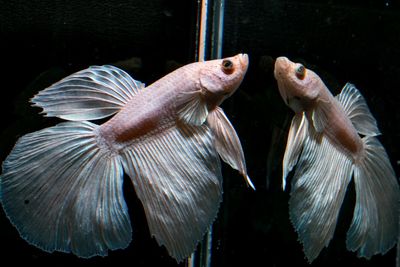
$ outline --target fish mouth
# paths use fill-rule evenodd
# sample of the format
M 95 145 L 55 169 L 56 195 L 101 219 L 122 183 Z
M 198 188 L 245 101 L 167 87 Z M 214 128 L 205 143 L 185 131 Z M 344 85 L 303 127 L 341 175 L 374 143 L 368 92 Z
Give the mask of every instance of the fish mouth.
M 248 67 L 249 62 L 249 58 L 247 54 L 243 53 L 238 55 L 239 59 L 240 65 L 243 71 L 246 71 Z
M 275 62 L 274 71 L 274 75 L 277 80 L 280 76 L 281 76 L 286 72 L 288 67 L 289 67 L 289 62 L 288 58 L 284 57 L 278 57 Z
M 283 64 L 287 65 L 289 63 L 289 59 L 286 57 L 278 57 L 275 62 L 275 66 L 278 64 Z

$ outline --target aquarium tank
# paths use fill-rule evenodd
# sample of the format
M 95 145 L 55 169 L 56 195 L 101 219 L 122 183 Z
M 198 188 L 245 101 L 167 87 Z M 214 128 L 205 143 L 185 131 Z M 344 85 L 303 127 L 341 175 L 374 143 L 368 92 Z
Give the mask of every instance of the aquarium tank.
M 222 162 L 223 188 L 223 199 L 212 227 L 188 259 L 178 262 L 151 237 L 142 205 L 129 178 L 125 174 L 123 190 L 132 226 L 132 241 L 127 248 L 111 251 L 104 257 L 80 258 L 70 253 L 55 252 L 49 253 L 27 243 L 9 221 L 3 209 L 0 209 L 0 255 L 3 263 L 28 264 L 39 266 L 177 266 L 184 267 L 255 266 L 396 266 L 397 250 L 396 245 L 383 255 L 379 254 L 367 260 L 346 249 L 346 235 L 352 220 L 356 197 L 354 182 L 349 183 L 339 215 L 334 235 L 329 244 L 310 265 L 289 216 L 290 183 L 293 175 L 289 175 L 287 189 L 282 191 L 282 164 L 289 128 L 294 112 L 286 106 L 279 92 L 274 73 L 274 65 L 277 57 L 284 56 L 316 72 L 335 96 L 347 82 L 354 84 L 362 94 L 382 133 L 378 138 L 385 148 L 396 175 L 400 176 L 400 93 L 400 2 L 396 0 L 199 0 L 104 1 L 12 0 L 2 1 L 0 13 L 1 100 L 0 159 L 3 163 L 20 136 L 60 123 L 60 119 L 41 116 L 39 108 L 31 106 L 29 101 L 35 94 L 70 74 L 93 65 L 112 65 L 122 69 L 134 78 L 148 85 L 180 67 L 192 62 L 233 56 L 245 52 L 249 57 L 249 67 L 240 88 L 221 105 L 240 138 L 246 161 L 248 174 L 257 190 L 248 187 L 239 173 Z

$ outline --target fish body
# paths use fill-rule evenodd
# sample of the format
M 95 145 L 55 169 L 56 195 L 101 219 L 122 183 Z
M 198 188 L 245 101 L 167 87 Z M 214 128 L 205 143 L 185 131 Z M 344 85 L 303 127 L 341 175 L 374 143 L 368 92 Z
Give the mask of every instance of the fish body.
M 187 120 L 193 124 L 200 124 L 204 122 L 209 111 L 213 110 L 222 103 L 222 101 L 235 91 L 240 83 L 247 68 L 249 58 L 245 55 L 239 55 L 231 60 L 234 64 L 237 71 L 228 75 L 224 73 L 221 60 L 214 60 L 203 63 L 194 63 L 186 65 L 171 73 L 145 88 L 142 93 L 133 98 L 112 118 L 103 125 L 100 130 L 103 136 L 109 136 L 114 135 L 115 141 L 132 140 L 156 129 L 162 128 L 166 125 L 173 125 L 179 115 L 179 108 L 183 107 L 187 104 L 198 104 L 196 108 L 203 109 L 204 114 L 198 114 L 193 119 L 201 118 L 200 122 Z M 209 65 L 209 67 L 204 66 L 199 72 L 199 65 Z M 224 76 L 229 76 L 229 80 L 223 80 Z M 216 73 L 209 72 L 210 69 Z M 193 101 L 196 103 L 189 103 Z
M 248 58 L 244 53 L 230 58 L 189 64 L 169 74 L 147 87 L 142 83 L 131 78 L 127 73 L 113 66 L 94 66 L 71 75 L 38 93 L 32 100 L 35 105 L 41 107 L 46 116 L 62 118 L 69 121 L 21 137 L 5 161 L 0 179 L 0 193 L 3 209 L 22 237 L 32 244 L 46 251 L 56 251 L 71 252 L 81 257 L 104 256 L 111 250 L 127 247 L 131 240 L 132 231 L 126 204 L 122 193 L 123 172 L 130 177 L 138 197 L 143 204 L 150 231 L 160 245 L 164 245 L 171 256 L 180 261 L 192 253 L 198 242 L 216 217 L 222 193 L 222 178 L 218 154 L 226 162 L 239 171 L 251 186 L 238 136 L 219 105 L 238 88 L 247 70 Z M 89 122 L 112 115 L 111 119 L 100 125 Z
M 305 70 L 307 77 L 302 80 L 296 76 L 296 69 L 303 67 L 301 64 L 295 64 L 284 58 L 278 58 L 275 70 L 277 77 L 281 77 L 279 73 L 292 73 L 292 75 L 285 79 L 278 79 L 279 87 L 282 96 L 285 96 L 288 105 L 295 111 L 300 112 L 304 111 L 309 120 L 313 121 L 312 115 L 318 116 L 320 112 L 324 118 L 315 122 L 318 125 L 314 125 L 317 131 L 321 131 L 344 152 L 356 159 L 361 152 L 363 147 L 360 136 L 342 107 L 316 73 L 311 70 Z
M 285 188 L 287 175 L 296 166 L 289 205 L 291 220 L 303 245 L 307 259 L 312 262 L 324 247 L 328 245 L 334 233 L 340 208 L 342 204 L 348 184 L 353 176 L 356 190 L 356 204 L 351 225 L 347 235 L 347 248 L 352 251 L 357 251 L 359 256 L 369 258 L 373 255 L 386 252 L 395 245 L 398 232 L 398 216 L 400 193 L 396 177 L 385 150 L 376 137 L 381 133 L 360 92 L 351 84 L 347 84 L 339 95 L 334 97 L 317 74 L 298 63 L 294 63 L 283 56 L 276 60 L 274 72 L 280 93 L 284 101 L 295 113 L 290 129 L 283 164 L 283 188 Z

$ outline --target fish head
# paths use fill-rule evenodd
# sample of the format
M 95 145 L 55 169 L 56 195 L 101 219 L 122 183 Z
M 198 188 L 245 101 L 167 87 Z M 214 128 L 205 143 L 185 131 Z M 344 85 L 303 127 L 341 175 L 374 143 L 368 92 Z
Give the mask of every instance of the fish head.
M 246 54 L 238 54 L 238 55 L 221 59 L 203 62 L 203 65 L 200 71 L 199 82 L 201 87 L 205 92 L 206 98 L 211 106 L 217 106 L 222 103 L 222 101 L 230 96 L 234 93 L 241 83 L 247 70 L 249 62 L 248 55 Z
M 318 97 L 322 81 L 316 73 L 311 70 L 305 68 L 302 64 L 293 62 L 285 57 L 280 57 L 276 59 L 274 71 L 274 75 L 278 84 L 279 91 L 284 101 L 294 112 L 298 113 L 309 109 L 315 104 Z

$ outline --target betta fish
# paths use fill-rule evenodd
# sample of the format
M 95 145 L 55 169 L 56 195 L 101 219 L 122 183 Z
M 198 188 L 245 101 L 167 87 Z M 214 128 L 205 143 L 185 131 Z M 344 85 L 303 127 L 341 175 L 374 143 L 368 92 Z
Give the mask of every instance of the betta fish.
M 346 244 L 349 251 L 358 251 L 358 256 L 368 258 L 379 253 L 384 254 L 395 245 L 399 229 L 398 217 L 400 194 L 397 180 L 385 149 L 375 136 L 380 134 L 375 120 L 368 108 L 364 98 L 353 84 L 346 84 L 339 95 L 334 97 L 317 74 L 298 63 L 295 63 L 284 57 L 276 59 L 274 74 L 278 84 L 279 91 L 284 101 L 295 113 L 290 128 L 283 163 L 283 188 L 285 188 L 287 175 L 296 166 L 291 186 L 291 196 L 289 202 L 290 219 L 304 248 L 304 252 L 309 262 L 313 261 L 324 247 L 327 247 L 334 234 L 339 212 L 349 183 L 353 176 L 356 193 L 356 201 L 352 221 L 347 234 Z
M 128 175 L 143 206 L 151 234 L 159 244 L 165 246 L 171 256 L 180 261 L 190 255 L 217 215 L 222 193 L 222 177 L 219 156 L 232 167 L 243 175 L 249 186 L 253 187 L 247 173 L 243 151 L 235 130 L 219 105 L 236 91 L 248 69 L 248 55 L 239 54 L 233 57 L 189 64 L 174 71 L 148 86 L 131 78 L 125 71 L 109 65 L 91 67 L 73 74 L 52 85 L 32 98 L 32 104 L 42 108 L 45 116 L 61 118 L 68 121 L 21 137 L 4 162 L 1 178 L 1 200 L 4 211 L 21 236 L 30 243 L 48 252 L 56 251 L 71 252 L 80 257 L 105 256 L 108 251 L 127 247 L 131 240 L 132 230 L 127 207 L 123 195 L 123 173 Z M 111 116 L 112 118 L 100 125 L 89 122 Z

